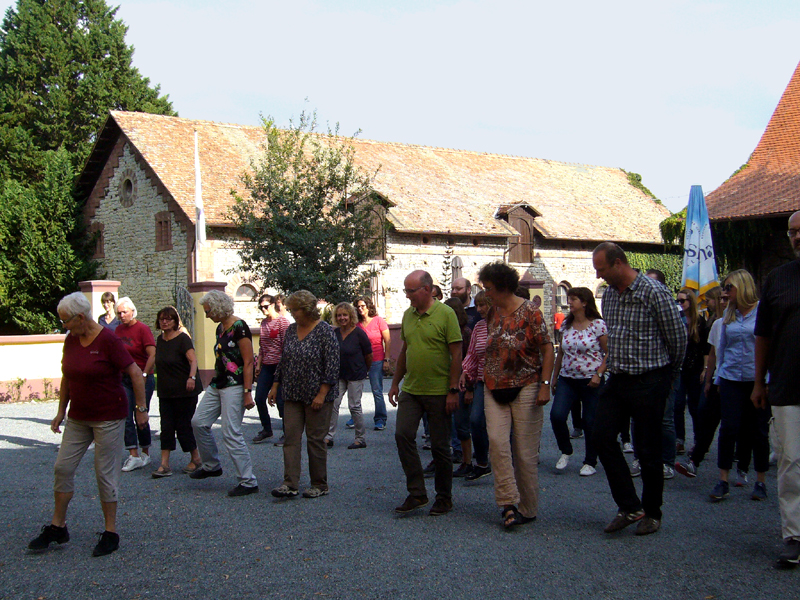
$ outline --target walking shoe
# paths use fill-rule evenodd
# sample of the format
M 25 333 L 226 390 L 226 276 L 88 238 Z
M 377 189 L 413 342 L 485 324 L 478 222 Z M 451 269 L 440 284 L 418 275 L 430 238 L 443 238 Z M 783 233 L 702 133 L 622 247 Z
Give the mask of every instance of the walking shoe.
M 380 431 L 385 430 L 386 426 L 385 422 L 379 421 L 375 422 L 374 429 L 376 431 Z
M 663 478 L 666 480 L 674 478 L 675 474 L 674 470 L 671 466 L 664 464 L 663 467 Z
M 481 466 L 476 464 L 472 468 L 471 472 L 465 476 L 465 481 L 472 482 L 491 474 L 492 470 L 490 465 L 485 466 Z
M 472 471 L 472 465 L 465 463 L 461 463 L 458 468 L 453 471 L 453 477 L 465 477 L 469 475 Z
M 143 463 L 142 466 L 146 466 L 152 462 L 150 457 L 149 454 L 142 452 L 140 459 L 141 457 Z
M 50 543 L 54 542 L 61 544 L 68 542 L 70 538 L 67 527 L 60 527 L 50 524 L 42 526 L 41 533 L 28 544 L 29 549 L 35 552 L 40 552 L 48 549 Z
M 800 563 L 800 540 L 796 539 L 792 539 L 785 542 L 785 545 L 783 550 L 778 557 L 778 564 L 785 566 L 793 566 Z
M 766 500 L 767 498 L 767 492 L 766 488 L 765 483 L 761 482 L 756 482 L 753 491 L 751 495 L 751 499 L 755 501 Z
M 716 485 L 710 494 L 710 498 L 712 502 L 720 502 L 725 498 L 729 496 L 729 483 L 725 481 L 720 480 Z
M 355 424 L 353 419 L 352 418 L 348 420 L 345 425 L 347 429 L 353 429 L 355 428 Z
M 579 473 L 580 476 L 588 477 L 596 474 L 596 468 L 588 464 L 584 464 L 581 469 Z
M 436 499 L 434 503 L 429 512 L 430 516 L 441 516 L 453 510 L 453 504 L 452 500 Z
M 458 450 L 459 451 L 453 451 L 451 454 L 451 462 L 454 464 L 458 464 L 462 462 L 463 460 L 463 455 L 462 451 Z
M 679 462 L 675 462 L 675 471 L 687 477 L 691 478 L 695 478 L 697 473 L 697 468 L 691 459 L 690 459 L 683 463 Z
M 643 509 L 632 512 L 629 512 L 620 510 L 612 521 L 605 527 L 604 532 L 607 533 L 612 533 L 621 530 L 630 525 L 644 518 L 645 514 Z
M 630 466 L 630 471 L 631 477 L 639 477 L 641 474 L 641 468 L 640 464 L 639 459 L 634 459 Z
M 268 433 L 263 430 L 257 434 L 251 441 L 255 444 L 259 444 L 264 442 L 272 437 L 272 432 Z
M 291 488 L 284 484 L 276 488 L 271 491 L 271 496 L 278 498 L 286 498 L 297 497 L 299 494 L 298 490 Z
M 332 439 L 328 439 L 327 438 L 326 443 L 327 448 L 332 448 L 334 445 L 334 440 Z
M 143 459 L 137 456 L 129 455 L 125 461 L 122 467 L 122 472 L 128 472 L 144 467 L 145 463 Z
M 405 500 L 403 504 L 395 508 L 395 513 L 404 514 L 411 512 L 428 504 L 428 500 L 427 496 L 417 496 L 409 495 Z
M 622 447 L 623 451 L 623 453 L 627 454 L 631 454 L 635 451 L 634 450 L 632 443 L 628 442 L 624 442 Z
M 202 468 L 198 468 L 193 472 L 189 474 L 190 478 L 195 479 L 203 479 L 211 477 L 217 477 L 222 476 L 223 472 L 222 468 L 214 470 L 206 470 Z
M 328 489 L 321 489 L 317 487 L 311 487 L 303 492 L 302 496 L 305 498 L 311 498 L 309 499 L 317 498 L 328 495 L 329 491 Z
M 228 491 L 228 496 L 233 497 L 243 496 L 260 492 L 258 486 L 245 486 L 241 483 L 236 486 Z
M 361 441 L 363 442 L 355 442 L 349 445 L 347 449 L 362 449 L 367 448 L 367 446 L 366 442 Z
M 677 455 L 681 455 L 685 454 L 685 446 L 683 442 L 681 441 L 677 441 L 676 444 L 676 453 Z
M 433 476 L 435 473 L 435 461 L 431 460 L 429 464 L 425 467 L 423 471 L 424 477 L 428 478 Z
M 119 535 L 114 532 L 105 531 L 100 534 L 100 538 L 92 553 L 93 557 L 98 557 L 110 554 L 118 549 L 119 545 Z
M 283 447 L 285 442 L 285 435 L 281 435 L 281 436 L 274 444 L 275 447 Z
M 560 471 L 566 469 L 567 465 L 568 466 L 570 455 L 562 454 L 555 465 L 555 469 Z
M 645 516 L 638 522 L 635 534 L 640 536 L 654 533 L 658 531 L 660 527 L 660 520 Z
M 744 487 L 748 484 L 748 479 L 747 472 L 737 468 L 737 478 L 734 484 L 735 487 Z
M 582 429 L 580 428 L 574 428 L 571 433 L 570 436 L 571 438 L 576 439 L 584 437 L 584 433 Z

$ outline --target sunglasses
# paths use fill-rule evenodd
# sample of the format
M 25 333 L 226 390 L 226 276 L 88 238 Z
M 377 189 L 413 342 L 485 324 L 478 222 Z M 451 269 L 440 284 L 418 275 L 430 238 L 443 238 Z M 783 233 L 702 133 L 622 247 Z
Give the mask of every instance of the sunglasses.
M 270 305 L 266 304 L 262 305 L 261 305 L 258 307 L 262 310 L 266 310 L 268 309 Z

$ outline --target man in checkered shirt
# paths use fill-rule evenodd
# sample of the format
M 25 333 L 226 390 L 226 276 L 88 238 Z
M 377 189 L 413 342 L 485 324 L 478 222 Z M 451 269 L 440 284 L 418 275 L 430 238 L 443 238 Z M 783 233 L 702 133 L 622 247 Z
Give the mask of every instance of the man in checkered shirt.
M 638 521 L 636 535 L 654 534 L 660 528 L 663 487 L 662 448 L 662 421 L 672 378 L 681 368 L 687 342 L 687 331 L 674 300 L 667 288 L 630 267 L 624 251 L 614 243 L 604 242 L 593 251 L 593 263 L 597 276 L 609 284 L 602 298 L 602 313 L 608 327 L 608 349 L 607 366 L 611 375 L 601 391 L 594 426 L 594 442 L 605 471 L 613 497 L 619 508 L 617 515 L 604 530 L 608 533 L 616 532 Z M 641 501 L 637 495 L 629 469 L 617 439 L 629 419 L 633 419 L 641 468 L 643 491 Z

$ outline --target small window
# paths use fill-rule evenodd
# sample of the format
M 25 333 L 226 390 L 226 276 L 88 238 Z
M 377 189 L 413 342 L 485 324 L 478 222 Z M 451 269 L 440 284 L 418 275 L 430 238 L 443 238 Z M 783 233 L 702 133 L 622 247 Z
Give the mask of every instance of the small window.
M 172 250 L 171 224 L 170 211 L 163 211 L 156 214 L 155 218 L 156 222 L 155 228 L 156 240 L 156 251 L 161 251 Z
M 567 292 L 571 287 L 569 283 L 565 282 L 561 282 L 558 286 L 556 296 L 556 302 L 559 310 L 563 312 L 568 311 L 568 299 Z
M 135 179 L 131 173 L 127 172 L 123 174 L 118 190 L 121 206 L 128 208 L 132 206 L 136 198 L 137 186 Z
M 451 281 L 454 281 L 459 278 L 463 277 L 462 273 L 463 269 L 463 262 L 461 258 L 457 256 L 454 256 L 451 262 L 451 270 L 452 274 Z
M 105 257 L 104 252 L 104 223 L 94 222 L 90 227 L 90 231 L 95 237 L 95 251 L 93 257 L 95 259 L 101 259 Z
M 235 294 L 235 301 L 255 301 L 257 292 L 255 288 L 250 285 L 246 284 L 238 287 Z

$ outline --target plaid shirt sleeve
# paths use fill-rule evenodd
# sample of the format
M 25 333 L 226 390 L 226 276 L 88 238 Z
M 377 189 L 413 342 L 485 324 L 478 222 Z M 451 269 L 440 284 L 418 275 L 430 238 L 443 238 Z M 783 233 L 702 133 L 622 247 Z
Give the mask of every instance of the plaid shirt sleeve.
M 651 305 L 655 316 L 657 326 L 668 352 L 673 372 L 680 371 L 686 351 L 688 339 L 687 329 L 683 322 L 679 311 L 669 291 L 656 288 Z

